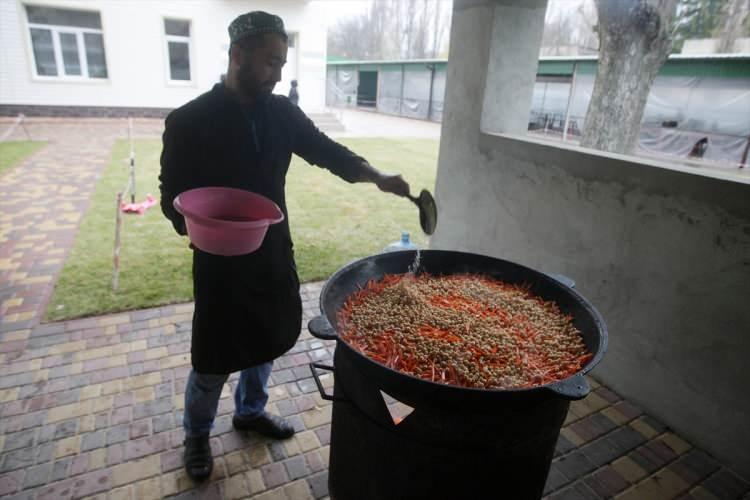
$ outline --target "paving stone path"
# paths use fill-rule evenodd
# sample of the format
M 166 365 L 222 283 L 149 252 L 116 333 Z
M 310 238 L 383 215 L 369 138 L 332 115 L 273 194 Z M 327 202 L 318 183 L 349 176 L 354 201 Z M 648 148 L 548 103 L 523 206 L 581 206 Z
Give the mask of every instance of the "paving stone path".
M 196 487 L 182 469 L 181 426 L 185 382 L 189 369 L 189 344 L 193 304 L 183 304 L 55 323 L 40 323 L 46 301 L 71 246 L 94 185 L 109 158 L 114 139 L 127 133 L 123 120 L 87 120 L 73 123 L 53 121 L 29 122 L 32 136 L 50 141 L 45 148 L 0 178 L 0 497 L 18 499 L 54 499 L 249 498 L 267 500 L 326 498 L 331 406 L 319 396 L 307 364 L 331 360 L 334 344 L 313 339 L 305 329 L 294 349 L 276 361 L 271 379 L 269 410 L 290 419 L 298 432 L 292 439 L 278 442 L 236 432 L 231 428 L 232 398 L 237 376 L 233 374 L 222 395 L 212 441 L 216 469 L 210 482 Z M 721 499 L 750 498 L 748 482 L 592 378 L 593 392 L 585 399 L 571 405 L 544 493 L 551 499 Z M 321 283 L 312 283 L 302 286 L 305 322 L 316 314 Z M 162 123 L 143 121 L 140 130 L 144 135 L 157 136 Z M 330 387 L 334 380 L 324 374 L 324 385 Z

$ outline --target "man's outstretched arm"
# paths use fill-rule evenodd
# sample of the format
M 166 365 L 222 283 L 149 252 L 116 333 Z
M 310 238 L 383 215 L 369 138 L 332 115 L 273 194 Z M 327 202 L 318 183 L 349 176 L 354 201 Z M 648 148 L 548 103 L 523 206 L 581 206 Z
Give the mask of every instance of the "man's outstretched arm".
M 312 164 L 320 166 L 329 170 L 336 175 L 351 183 L 362 182 L 370 182 L 375 184 L 380 190 L 400 196 L 406 196 L 409 192 L 409 186 L 400 175 L 381 172 L 369 164 L 367 160 L 331 139 L 319 130 L 309 118 L 295 105 L 289 110 L 294 137 L 293 152 Z

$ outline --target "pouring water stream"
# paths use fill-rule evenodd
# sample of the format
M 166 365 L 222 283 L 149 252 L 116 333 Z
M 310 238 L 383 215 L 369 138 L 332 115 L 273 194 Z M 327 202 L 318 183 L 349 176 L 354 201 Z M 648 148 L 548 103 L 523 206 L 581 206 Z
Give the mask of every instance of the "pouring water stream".
M 419 269 L 421 258 L 421 251 L 418 247 L 416 250 L 415 257 L 414 261 L 412 263 L 408 268 L 408 273 L 416 276 L 417 272 Z

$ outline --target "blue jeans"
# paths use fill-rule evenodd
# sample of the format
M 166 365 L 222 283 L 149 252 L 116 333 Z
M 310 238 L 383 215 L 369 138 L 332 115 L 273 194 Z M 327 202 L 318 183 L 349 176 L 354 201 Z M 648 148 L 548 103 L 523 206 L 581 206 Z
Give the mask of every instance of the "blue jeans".
M 228 374 L 202 374 L 191 370 L 187 382 L 185 394 L 185 406 L 183 422 L 183 426 L 187 436 L 195 436 L 210 433 L 215 418 L 222 388 L 229 376 Z M 235 413 L 240 416 L 252 418 L 261 415 L 268 400 L 267 384 L 274 362 L 267 362 L 241 371 L 239 381 L 234 395 L 235 403 Z

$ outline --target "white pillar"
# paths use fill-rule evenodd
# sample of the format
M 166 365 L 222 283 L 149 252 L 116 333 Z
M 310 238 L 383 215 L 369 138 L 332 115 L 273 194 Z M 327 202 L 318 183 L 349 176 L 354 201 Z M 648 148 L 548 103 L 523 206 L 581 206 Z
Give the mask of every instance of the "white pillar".
M 478 209 L 475 201 L 488 186 L 475 183 L 475 169 L 480 166 L 474 159 L 480 146 L 481 131 L 526 133 L 547 0 L 454 0 L 444 109 L 442 126 L 438 172 L 435 192 L 439 215 L 437 229 L 430 241 L 430 248 L 470 249 L 466 239 L 470 233 L 468 221 L 473 219 Z
M 544 26 L 547 0 L 494 0 L 494 6 L 492 34 L 490 39 L 488 67 L 481 120 L 481 131 L 500 133 L 526 133 Z

